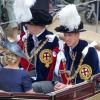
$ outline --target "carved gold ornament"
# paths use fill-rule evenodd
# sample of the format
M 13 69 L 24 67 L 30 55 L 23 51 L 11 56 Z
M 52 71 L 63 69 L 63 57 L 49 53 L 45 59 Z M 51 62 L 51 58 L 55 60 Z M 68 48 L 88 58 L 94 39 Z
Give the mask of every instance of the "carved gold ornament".
M 49 68 L 49 66 L 52 62 L 52 56 L 53 58 L 52 53 L 53 52 L 49 49 L 45 49 L 41 51 L 39 57 L 41 62 L 44 63 L 46 68 Z
M 88 64 L 84 64 L 80 66 L 79 72 L 80 78 L 84 80 L 88 80 L 91 76 L 92 75 L 92 71 L 91 66 L 87 65 Z

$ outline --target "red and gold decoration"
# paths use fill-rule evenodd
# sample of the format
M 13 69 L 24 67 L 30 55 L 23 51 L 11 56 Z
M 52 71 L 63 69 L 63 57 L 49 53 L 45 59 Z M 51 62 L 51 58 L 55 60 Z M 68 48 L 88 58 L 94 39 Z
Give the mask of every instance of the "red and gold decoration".
M 57 59 L 58 56 L 57 56 L 60 51 L 58 47 L 57 47 L 53 49 L 53 55 L 52 53 L 53 57 L 52 59 L 53 59 L 51 64 L 49 73 L 47 79 L 48 80 L 50 80 L 52 78 L 54 70 L 59 70 L 56 72 L 59 72 L 59 76 L 60 75 L 62 79 L 64 84 L 69 84 L 70 82 L 69 78 L 66 71 L 66 64 L 65 60 L 61 59 L 59 62 L 59 64 L 57 64 L 57 68 L 54 67 L 56 67 L 56 63 Z M 61 57 L 60 56 L 60 58 L 61 58 Z
M 27 60 L 23 58 L 21 58 L 20 63 L 23 68 L 28 71 L 31 71 L 33 67 L 33 65 Z M 23 42 L 22 39 L 25 34 L 25 32 L 22 32 L 20 35 L 20 40 L 18 42 L 19 47 L 20 46 L 23 51 L 26 51 L 24 50 L 25 48 L 24 40 Z
M 81 65 L 81 66 L 79 70 L 79 74 L 81 78 L 81 79 L 86 80 L 87 80 L 91 77 L 92 73 L 92 71 L 91 66 L 87 65 L 88 64 L 85 64 Z
M 52 51 L 49 49 L 45 49 L 41 51 L 39 57 L 41 62 L 45 64 L 46 68 L 49 68 L 49 66 L 52 62 Z

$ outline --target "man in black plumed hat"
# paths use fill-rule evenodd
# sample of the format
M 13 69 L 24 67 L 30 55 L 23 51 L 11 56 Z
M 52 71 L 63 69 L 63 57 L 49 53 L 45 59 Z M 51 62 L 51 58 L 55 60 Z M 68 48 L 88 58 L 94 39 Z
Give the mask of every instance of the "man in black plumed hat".
M 41 8 L 38 8 L 38 9 L 32 6 L 30 9 L 31 16 L 32 17 L 27 20 L 27 18 L 24 20 L 18 22 L 24 22 L 26 27 L 27 27 L 27 28 L 29 35 L 27 39 L 27 52 L 30 57 L 32 57 L 33 60 L 32 61 L 33 65 L 36 69 L 36 82 L 33 83 L 33 87 L 34 91 L 38 92 L 42 92 L 46 93 L 51 90 L 53 89 L 52 82 L 51 83 L 53 74 L 51 71 L 52 71 L 50 65 L 51 67 L 52 59 L 52 50 L 56 47 L 58 46 L 58 38 L 51 32 L 46 29 L 46 25 L 48 25 L 52 23 L 52 19 L 53 19 L 51 15 L 49 13 L 47 9 L 46 10 Z M 28 15 L 27 13 L 26 17 Z M 21 17 L 20 17 L 20 18 L 24 19 Z M 47 88 L 49 89 L 46 89 Z
M 65 7 L 59 12 L 59 16 L 60 26 L 55 29 L 58 32 L 60 32 L 64 34 L 64 42 L 65 40 L 64 49 L 64 53 L 66 60 L 66 71 L 64 71 L 65 73 L 67 72 L 69 79 L 72 83 L 73 84 L 79 83 L 90 79 L 92 75 L 99 73 L 99 62 L 97 53 L 95 47 L 94 49 L 95 43 L 95 42 L 88 44 L 88 42 L 84 40 L 79 39 L 80 33 L 81 32 L 85 31 L 83 25 L 83 24 L 79 15 L 77 11 L 76 6 L 72 4 L 73 5 L 68 5 Z M 58 82 L 54 87 L 54 90 L 58 90 L 63 88 L 67 86 L 66 84 Z M 58 68 L 55 68 L 55 72 L 58 72 L 57 69 Z M 60 57 L 61 59 L 61 55 L 59 56 L 56 57 L 58 57 L 57 60 Z M 58 73 L 55 74 L 59 75 Z M 85 34 L 84 32 L 83 34 Z
M 33 87 L 34 91 L 39 92 L 43 92 L 45 93 L 50 92 L 50 91 L 52 87 L 52 83 L 50 82 L 52 79 L 53 78 L 49 76 L 53 76 L 49 74 L 51 70 L 50 71 L 50 67 L 52 62 L 52 50 L 56 47 L 58 46 L 58 41 L 57 37 L 54 36 L 52 32 L 50 32 L 46 29 L 46 25 L 48 25 L 52 23 L 52 17 L 47 11 L 39 9 L 32 9 L 31 7 L 31 11 L 32 13 L 33 19 L 31 20 L 26 24 L 28 29 L 31 34 L 29 36 L 27 40 L 28 53 L 31 53 L 32 49 L 34 49 L 34 45 L 35 47 L 37 41 L 38 44 L 36 45 L 38 45 L 36 50 L 39 50 L 34 60 L 35 60 L 35 63 L 34 64 L 36 68 L 37 78 L 36 80 L 40 82 L 37 82 L 33 83 Z M 36 37 L 35 43 L 31 43 L 33 42 L 32 38 L 34 39 L 33 35 L 37 36 Z M 46 40 L 49 38 L 51 40 Z M 39 89 L 37 88 L 42 87 Z

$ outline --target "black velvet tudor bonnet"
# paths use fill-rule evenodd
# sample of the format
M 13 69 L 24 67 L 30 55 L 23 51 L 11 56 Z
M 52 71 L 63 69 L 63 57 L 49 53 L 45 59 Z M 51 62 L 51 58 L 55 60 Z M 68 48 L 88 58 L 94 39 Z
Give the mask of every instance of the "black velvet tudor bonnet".
M 55 29 L 57 32 L 66 33 L 74 33 L 86 31 L 82 28 L 85 28 L 83 26 L 83 22 L 82 22 L 80 17 L 78 13 L 75 5 L 74 4 L 70 4 L 68 5 L 61 10 L 58 14 L 60 26 L 55 28 Z
M 36 5 L 38 3 L 37 0 L 15 0 L 14 3 L 14 12 L 16 19 L 16 20 L 19 24 L 23 22 L 26 23 L 38 25 L 48 25 L 52 23 L 52 19 L 53 19 L 51 15 L 50 15 L 48 10 L 43 8 L 43 6 L 44 6 L 46 5 L 42 5 L 40 8 L 38 5 L 38 9 Z
M 52 23 L 52 19 L 54 19 L 52 17 L 47 10 L 39 9 L 34 9 L 34 7 L 32 7 L 30 8 L 32 15 L 32 19 L 28 22 L 30 22 L 36 25 L 48 25 Z

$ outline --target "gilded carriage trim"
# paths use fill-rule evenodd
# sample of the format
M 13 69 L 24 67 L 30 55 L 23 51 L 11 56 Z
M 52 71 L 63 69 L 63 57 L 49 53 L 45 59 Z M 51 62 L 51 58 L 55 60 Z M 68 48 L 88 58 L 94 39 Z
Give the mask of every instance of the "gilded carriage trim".
M 46 68 L 49 68 L 49 66 L 52 62 L 52 56 L 53 58 L 52 53 L 53 52 L 49 49 L 45 49 L 41 51 L 39 57 L 41 62 L 44 63 Z
M 87 65 L 88 64 L 85 64 L 81 65 L 81 66 L 79 70 L 79 74 L 81 79 L 86 80 L 87 80 L 91 77 L 92 73 L 92 71 L 91 66 Z

